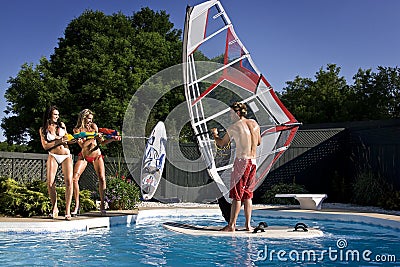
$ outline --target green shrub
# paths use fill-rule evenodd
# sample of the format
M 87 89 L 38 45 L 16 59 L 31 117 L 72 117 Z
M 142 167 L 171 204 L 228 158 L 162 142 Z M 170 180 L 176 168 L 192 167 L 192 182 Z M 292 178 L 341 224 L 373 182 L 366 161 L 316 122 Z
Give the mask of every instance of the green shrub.
M 96 209 L 96 205 L 94 200 L 91 197 L 91 191 L 87 190 L 80 190 L 80 195 L 79 193 L 80 199 L 79 198 L 80 206 L 80 212 L 84 212 L 91 211 Z M 71 208 L 75 206 L 74 204 L 72 205 L 71 204 Z M 74 203 L 74 200 L 73 202 Z
M 36 188 L 28 187 L 10 178 L 1 177 L 0 180 L 0 213 L 5 215 L 14 216 L 20 216 L 27 217 L 46 214 L 50 210 L 51 206 L 47 195 L 42 192 Z
M 110 209 L 118 210 L 125 209 L 127 210 L 135 208 L 140 199 L 140 191 L 137 185 L 132 180 L 124 178 L 126 176 L 120 176 L 116 175 L 118 176 L 107 177 L 107 188 L 105 194 L 105 201 L 107 202 Z
M 0 213 L 4 215 L 13 216 L 18 216 L 27 217 L 48 215 L 51 211 L 51 202 L 48 195 L 47 186 L 46 182 L 39 180 L 35 180 L 25 184 L 20 183 L 10 178 L 0 177 Z M 80 193 L 81 211 L 95 210 L 95 203 L 90 197 L 90 191 L 86 190 L 82 190 Z M 56 187 L 57 195 L 57 205 L 61 215 L 65 213 L 65 187 Z
M 357 203 L 355 204 L 365 205 L 378 206 L 378 203 L 384 195 L 385 191 L 383 184 L 384 182 L 379 175 L 376 174 L 371 171 L 364 171 L 356 176 L 355 182 L 353 184 L 353 189 L 352 202 Z
M 265 204 L 273 204 L 290 205 L 294 205 L 299 204 L 298 201 L 293 198 L 277 198 L 276 199 L 275 194 L 281 194 L 308 193 L 304 186 L 293 183 L 289 184 L 285 184 L 281 183 L 272 186 L 271 189 L 266 192 L 261 199 L 262 203 Z
M 80 211 L 81 213 L 93 210 L 97 209 L 96 208 L 95 202 L 90 198 L 90 194 L 91 195 L 89 190 L 80 190 L 79 197 L 80 195 L 79 203 L 80 201 Z M 65 209 L 66 205 L 65 198 L 65 192 L 66 188 L 64 187 L 58 187 L 56 188 L 57 196 L 57 205 L 60 212 L 60 214 L 65 215 Z M 72 208 L 76 205 L 74 203 L 74 199 L 72 199 L 71 208 L 72 212 Z
M 356 204 L 362 205 L 375 206 L 381 207 L 386 209 L 399 210 L 400 208 L 400 192 L 395 190 L 392 185 L 387 182 L 382 176 L 369 170 L 367 170 L 362 172 L 357 176 L 353 185 L 353 191 L 352 202 Z

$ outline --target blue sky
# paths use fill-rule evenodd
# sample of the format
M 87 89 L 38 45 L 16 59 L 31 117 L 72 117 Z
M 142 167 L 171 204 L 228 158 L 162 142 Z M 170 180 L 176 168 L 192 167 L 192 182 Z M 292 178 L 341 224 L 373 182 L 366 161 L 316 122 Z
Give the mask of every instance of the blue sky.
M 281 91 L 287 81 L 293 80 L 297 76 L 312 78 L 319 69 L 330 63 L 334 63 L 341 67 L 341 73 L 351 85 L 353 76 L 359 68 L 376 70 L 377 66 L 393 67 L 400 66 L 400 1 L 396 0 L 278 0 L 220 0 L 234 24 L 236 33 L 250 52 L 255 63 L 276 90 Z M 0 118 L 3 118 L 6 105 L 4 94 L 9 85 L 6 80 L 16 76 L 24 63 L 31 63 L 35 66 L 43 56 L 49 59 L 70 21 L 78 17 L 85 9 L 98 10 L 110 15 L 119 11 L 129 16 L 147 6 L 154 10 L 166 10 L 176 28 L 183 29 L 186 6 L 201 3 L 201 0 L 33 0 L 1 1 L 0 16 Z M 4 140 L 2 128 L 0 130 L 0 141 Z

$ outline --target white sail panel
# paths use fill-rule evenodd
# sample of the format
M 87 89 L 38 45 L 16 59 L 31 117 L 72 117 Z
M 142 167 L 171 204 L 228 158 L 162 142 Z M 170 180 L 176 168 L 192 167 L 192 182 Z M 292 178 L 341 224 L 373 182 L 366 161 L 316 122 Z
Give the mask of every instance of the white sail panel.
M 285 113 L 286 108 L 284 108 L 282 103 L 278 100 L 276 96 L 270 88 L 270 87 L 266 85 L 263 79 L 261 79 L 258 89 L 258 90 L 263 91 L 268 91 L 268 93 L 258 95 L 262 103 L 264 103 L 267 107 L 267 109 L 271 111 L 271 113 L 279 125 L 280 124 L 289 123 L 292 119 L 291 117 L 290 119 L 287 113 Z

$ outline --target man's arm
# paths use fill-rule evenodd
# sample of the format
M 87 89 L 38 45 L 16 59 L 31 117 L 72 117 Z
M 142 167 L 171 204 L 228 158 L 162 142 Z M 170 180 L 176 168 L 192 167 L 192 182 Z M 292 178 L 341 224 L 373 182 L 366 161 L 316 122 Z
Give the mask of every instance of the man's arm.
M 223 138 L 219 137 L 217 128 L 213 128 L 212 127 L 211 132 L 213 135 L 214 139 L 216 143 L 219 147 L 223 147 L 229 144 L 230 138 L 230 137 L 227 130 L 226 134 L 222 137 Z
M 261 138 L 260 127 L 256 122 L 256 130 L 255 128 L 257 135 L 257 145 L 258 147 L 261 143 Z
M 247 124 L 252 136 L 252 142 L 255 142 L 258 147 L 261 143 L 261 140 L 260 127 L 258 123 L 254 120 L 252 119 L 248 119 L 248 124 Z

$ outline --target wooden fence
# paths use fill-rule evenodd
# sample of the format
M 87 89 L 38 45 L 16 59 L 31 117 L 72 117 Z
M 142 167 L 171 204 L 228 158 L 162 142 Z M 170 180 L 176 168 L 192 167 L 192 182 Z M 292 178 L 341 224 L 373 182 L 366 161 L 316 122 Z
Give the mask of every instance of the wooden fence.
M 338 128 L 299 130 L 292 144 L 274 166 L 263 183 L 255 192 L 255 199 L 260 197 L 274 184 L 295 182 L 306 186 L 310 193 L 328 193 L 330 200 L 344 201 L 347 193 L 341 186 L 351 186 L 352 178 L 359 167 L 369 168 L 375 172 L 381 174 L 395 189 L 400 190 L 400 144 L 398 140 L 399 126 L 395 125 L 389 129 L 379 129 L 375 127 L 368 127 L 361 129 Z M 163 175 L 163 180 L 155 196 L 166 199 L 177 198 L 186 202 L 192 201 L 196 202 L 199 197 L 192 194 L 188 188 L 207 184 L 211 182 L 207 172 L 201 162 L 192 164 L 189 169 L 183 170 L 170 163 L 171 158 L 174 162 L 185 161 L 182 155 L 188 159 L 195 159 L 200 157 L 196 144 L 181 144 L 177 147 L 168 149 L 169 153 Z M 39 154 L 0 152 L 0 176 L 6 176 L 24 182 L 34 179 L 46 180 L 46 166 L 47 154 Z M 131 159 L 128 163 L 122 158 L 105 157 L 106 176 L 115 176 L 116 174 L 130 176 L 136 181 L 140 174 L 141 159 Z M 80 188 L 97 191 L 98 180 L 92 164 L 88 165 L 80 180 Z M 60 167 L 57 172 L 57 181 L 58 185 L 63 185 L 63 176 Z M 341 185 L 340 179 L 345 180 Z M 183 153 L 176 153 L 178 149 Z M 170 184 L 178 186 L 166 186 Z M 342 190 L 341 195 L 337 192 Z
M 48 154 L 30 153 L 6 152 L 0 152 L 0 176 L 13 178 L 17 181 L 25 183 L 35 180 L 39 180 L 46 181 L 46 165 Z M 127 164 L 124 158 L 108 157 L 104 158 L 105 163 L 106 177 L 120 175 L 129 176 L 129 168 L 135 169 L 139 163 L 139 159 L 132 159 Z M 97 190 L 98 184 L 98 180 L 92 164 L 88 164 L 87 167 L 81 177 L 79 182 L 82 189 L 87 189 L 93 191 Z M 61 166 L 59 166 L 56 175 L 56 181 L 58 186 L 62 186 L 64 182 Z M 73 156 L 74 162 L 76 162 L 77 157 Z

